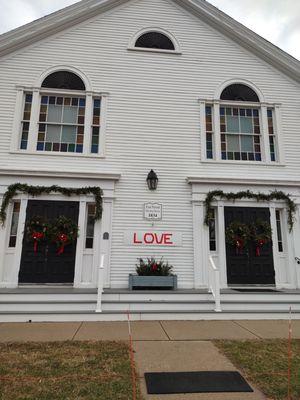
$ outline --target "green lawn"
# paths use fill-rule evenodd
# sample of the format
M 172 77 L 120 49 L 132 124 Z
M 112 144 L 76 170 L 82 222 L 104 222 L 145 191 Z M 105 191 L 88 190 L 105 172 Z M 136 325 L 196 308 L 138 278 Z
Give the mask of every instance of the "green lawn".
M 288 367 L 288 342 L 285 340 L 251 340 L 247 341 L 216 341 L 215 343 L 224 354 L 243 372 L 245 377 L 251 381 L 267 395 L 269 399 L 278 400 L 284 400 L 288 399 L 287 394 L 288 381 L 286 375 Z M 292 382 L 291 400 L 300 400 L 300 340 L 293 340 L 292 345 Z
M 59 342 L 51 343 L 0 344 L 0 400 L 7 400 L 97 400 L 127 400 L 132 399 L 132 391 L 130 361 L 128 347 L 125 343 L 117 342 Z

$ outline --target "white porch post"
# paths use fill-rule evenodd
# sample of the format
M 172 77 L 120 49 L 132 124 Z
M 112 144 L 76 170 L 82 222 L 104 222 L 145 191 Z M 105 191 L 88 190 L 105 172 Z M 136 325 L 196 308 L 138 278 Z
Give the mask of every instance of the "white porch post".
M 101 223 L 101 231 L 100 244 L 101 254 L 104 255 L 104 287 L 110 287 L 110 269 L 111 241 L 112 229 L 113 207 L 113 197 L 104 197 L 103 202 L 103 215 Z M 98 264 L 94 264 L 95 278 L 97 275 L 97 270 Z
M 288 283 L 294 288 L 296 288 L 297 284 L 297 274 L 296 267 L 295 252 L 299 247 L 299 242 L 295 244 L 295 248 L 294 246 L 293 239 L 294 231 L 290 232 L 289 227 L 287 227 L 286 238 L 286 243 L 287 263 L 288 269 L 287 273 L 288 277 Z M 283 221 L 287 221 L 288 217 L 287 214 L 287 210 L 288 209 L 284 208 L 282 213 L 283 219 Z M 299 223 L 295 222 L 293 229 L 294 230 Z
M 79 231 L 79 236 L 77 240 L 76 253 L 75 266 L 74 283 L 74 287 L 80 287 L 82 279 L 83 258 L 83 254 L 85 237 L 85 232 L 86 210 L 86 206 L 87 202 L 85 198 L 81 197 L 80 196 L 79 211 L 78 221 Z
M 217 212 L 218 230 L 217 240 L 218 242 L 219 266 L 221 282 L 220 281 L 221 288 L 227 287 L 227 281 L 226 258 L 226 253 L 225 230 L 225 225 L 224 206 L 223 202 L 218 202 Z
M 278 288 L 282 287 L 283 282 L 281 270 L 280 265 L 279 259 L 278 244 L 277 226 L 276 221 L 276 209 L 274 204 L 270 204 L 270 221 L 272 232 L 272 242 L 273 258 L 275 274 L 275 284 Z

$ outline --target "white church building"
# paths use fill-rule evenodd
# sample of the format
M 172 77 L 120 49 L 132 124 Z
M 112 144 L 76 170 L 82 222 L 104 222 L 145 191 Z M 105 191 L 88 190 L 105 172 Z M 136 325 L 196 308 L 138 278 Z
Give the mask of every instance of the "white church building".
M 129 309 L 133 319 L 286 318 L 290 305 L 297 316 L 300 304 L 300 62 L 203 0 L 85 0 L 0 36 L 0 193 L 2 226 L 0 230 L 0 321 L 122 320 Z M 139 259 L 147 257 L 168 260 L 177 278 L 177 288 L 173 290 L 129 290 L 128 281 Z M 60 217 L 78 226 L 79 236 L 69 244 L 63 234 L 59 243 L 44 241 L 49 224 L 58 230 Z M 38 225 L 44 227 L 38 236 L 34 236 Z

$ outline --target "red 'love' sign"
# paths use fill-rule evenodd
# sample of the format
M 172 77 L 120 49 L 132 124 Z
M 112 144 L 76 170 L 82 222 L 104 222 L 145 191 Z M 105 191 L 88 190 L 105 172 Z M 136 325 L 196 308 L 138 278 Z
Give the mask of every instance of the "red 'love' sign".
M 181 246 L 182 242 L 181 233 L 175 232 L 165 231 L 161 232 L 155 231 L 127 231 L 124 236 L 125 244 L 129 245 L 138 246 Z

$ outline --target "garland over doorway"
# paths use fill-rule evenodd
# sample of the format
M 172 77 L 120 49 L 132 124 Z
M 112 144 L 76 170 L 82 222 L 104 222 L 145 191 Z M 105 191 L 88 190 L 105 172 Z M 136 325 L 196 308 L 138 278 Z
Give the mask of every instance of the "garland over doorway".
M 61 187 L 56 185 L 48 186 L 33 186 L 25 184 L 18 183 L 8 186 L 7 190 L 4 194 L 1 206 L 0 213 L 0 220 L 2 224 L 4 224 L 7 216 L 6 211 L 9 203 L 17 193 L 25 193 L 33 197 L 36 197 L 45 194 L 55 193 L 59 193 L 65 196 L 69 197 L 73 195 L 79 196 L 82 195 L 87 195 L 91 194 L 94 195 L 96 207 L 95 214 L 95 220 L 98 220 L 102 218 L 103 208 L 103 201 L 102 197 L 103 193 L 100 187 L 69 188 Z
M 294 223 L 294 215 L 296 211 L 296 206 L 295 202 L 291 199 L 290 195 L 285 194 L 284 192 L 275 190 L 268 194 L 258 193 L 254 193 L 249 190 L 235 193 L 232 192 L 226 193 L 221 190 L 216 190 L 208 193 L 204 203 L 206 207 L 205 223 L 208 227 L 210 220 L 213 216 L 212 202 L 216 200 L 218 197 L 229 201 L 233 201 L 244 198 L 257 200 L 255 201 L 260 202 L 269 202 L 273 200 L 282 200 L 286 202 L 288 211 L 288 220 L 289 230 L 291 233 Z

